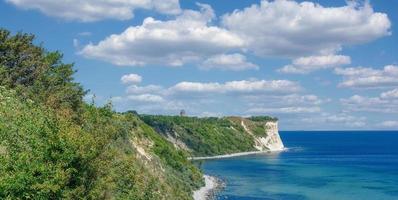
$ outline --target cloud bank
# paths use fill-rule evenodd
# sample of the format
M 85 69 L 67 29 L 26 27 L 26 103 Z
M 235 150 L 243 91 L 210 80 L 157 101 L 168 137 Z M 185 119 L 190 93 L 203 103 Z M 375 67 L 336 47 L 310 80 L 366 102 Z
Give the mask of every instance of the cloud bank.
M 202 4 L 198 4 L 200 11 L 189 10 L 185 10 L 173 20 L 165 21 L 156 20 L 150 17 L 145 19 L 142 25 L 128 28 L 122 33 L 112 35 L 97 44 L 90 44 L 84 47 L 80 53 L 86 57 L 108 61 L 116 65 L 131 66 L 141 66 L 149 64 L 154 64 L 174 66 L 181 66 L 188 62 L 193 61 L 200 60 L 204 57 L 221 54 L 229 50 L 239 49 L 244 46 L 244 41 L 236 35 L 224 29 L 214 26 L 208 25 L 215 17 L 213 9 L 208 5 Z
M 381 69 L 377 69 L 361 67 L 349 68 L 339 68 L 335 69 L 335 74 L 343 76 L 343 80 L 339 85 L 340 87 L 353 88 L 382 88 L 387 87 L 398 86 L 398 66 L 392 65 L 388 65 Z
M 134 17 L 134 10 L 139 9 L 155 10 L 156 11 L 165 14 L 179 14 L 181 11 L 178 0 L 105 0 L 86 0 L 82 1 L 78 0 L 5 0 L 8 2 L 18 7 L 23 9 L 38 10 L 46 15 L 68 20 L 73 20 L 85 22 L 90 22 L 108 19 L 127 20 Z
M 349 56 L 337 55 L 328 55 L 324 56 L 317 56 L 301 57 L 293 60 L 292 64 L 284 66 L 284 67 L 278 70 L 278 71 L 282 73 L 303 74 L 307 74 L 314 71 L 322 69 L 333 68 L 349 64 L 351 63 L 351 60 Z
M 354 111 L 358 112 L 359 111 L 366 112 L 389 113 L 398 113 L 398 89 L 394 89 L 392 90 L 381 93 L 379 96 L 374 97 L 370 97 L 358 95 L 354 95 L 348 98 L 344 98 L 340 99 L 340 101 L 347 111 Z
M 88 44 L 79 52 L 86 57 L 107 61 L 116 65 L 131 66 L 159 65 L 180 66 L 190 63 L 196 63 L 201 69 L 217 69 L 238 71 L 258 68 L 258 66 L 246 60 L 245 54 L 252 54 L 262 57 L 272 57 L 291 58 L 295 59 L 292 64 L 284 67 L 279 71 L 287 73 L 308 73 L 319 69 L 335 67 L 351 63 L 349 57 L 336 54 L 345 46 L 366 43 L 390 34 L 391 22 L 385 13 L 375 12 L 369 4 L 352 3 L 339 7 L 324 7 L 318 4 L 307 2 L 298 3 L 294 1 L 284 0 L 268 1 L 264 0 L 259 3 L 221 16 L 219 25 L 215 23 L 216 16 L 210 5 L 198 4 L 200 11 L 190 10 L 184 10 L 172 20 L 157 20 L 153 18 L 146 18 L 141 25 L 127 28 L 124 32 L 112 35 L 95 44 Z
M 222 25 L 232 32 L 236 33 L 246 40 L 248 49 L 252 50 L 255 54 L 262 56 L 269 56 L 292 57 L 314 55 L 324 55 L 333 54 L 338 51 L 345 45 L 349 45 L 365 43 L 390 34 L 389 30 L 391 26 L 387 14 L 375 12 L 368 3 L 361 4 L 352 2 L 345 6 L 339 7 L 326 7 L 310 2 L 299 2 L 282 0 L 270 1 L 263 0 L 259 5 L 255 4 L 245 9 L 235 11 L 222 17 Z
M 208 70 L 212 69 L 229 70 L 236 71 L 251 70 L 249 69 L 256 70 L 260 68 L 257 65 L 247 61 L 246 56 L 236 53 L 234 54 L 222 54 L 213 56 L 205 60 L 200 66 L 201 69 Z

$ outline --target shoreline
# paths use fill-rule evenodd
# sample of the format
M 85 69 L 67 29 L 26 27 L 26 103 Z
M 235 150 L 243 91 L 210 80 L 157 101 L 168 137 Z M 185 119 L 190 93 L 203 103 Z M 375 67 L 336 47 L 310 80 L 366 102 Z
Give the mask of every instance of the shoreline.
M 207 175 L 203 175 L 203 176 L 205 180 L 205 186 L 204 186 L 193 192 L 193 199 L 196 200 L 207 200 L 212 199 L 212 198 L 215 194 L 215 193 L 222 185 L 221 181 L 215 177 Z
M 288 150 L 287 148 L 283 148 L 285 149 L 270 151 L 272 150 L 262 151 L 256 151 L 244 152 L 228 154 L 223 155 L 211 156 L 195 157 L 191 157 L 187 159 L 194 161 L 197 160 L 204 160 L 219 159 L 235 157 L 250 155 L 261 154 L 266 154 L 277 153 L 282 152 Z

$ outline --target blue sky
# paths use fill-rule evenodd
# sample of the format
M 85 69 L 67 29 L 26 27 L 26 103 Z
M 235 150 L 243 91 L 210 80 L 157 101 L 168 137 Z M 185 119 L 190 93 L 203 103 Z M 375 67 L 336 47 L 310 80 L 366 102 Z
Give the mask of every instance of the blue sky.
M 90 89 L 89 100 L 94 93 L 99 105 L 111 100 L 118 111 L 136 110 L 141 113 L 162 114 L 177 114 L 183 108 L 190 115 L 201 116 L 248 115 L 270 115 L 279 117 L 281 130 L 356 129 L 398 129 L 398 57 L 398 41 L 395 24 L 398 20 L 398 1 L 346 1 L 342 0 L 330 1 L 262 1 L 258 0 L 238 1 L 223 0 L 211 1 L 146 0 L 94 1 L 60 0 L 55 3 L 51 0 L 0 0 L 0 26 L 15 33 L 21 31 L 35 34 L 37 44 L 42 43 L 49 51 L 58 50 L 64 53 L 64 62 L 73 63 L 78 71 L 75 77 L 85 88 Z

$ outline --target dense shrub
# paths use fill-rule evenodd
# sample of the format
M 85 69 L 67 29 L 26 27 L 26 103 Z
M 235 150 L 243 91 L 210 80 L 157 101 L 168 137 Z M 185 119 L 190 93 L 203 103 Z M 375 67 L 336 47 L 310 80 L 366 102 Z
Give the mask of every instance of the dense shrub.
M 50 107 L 55 108 L 64 112 L 68 112 L 68 110 L 77 111 L 81 108 L 82 102 L 82 98 L 85 92 L 79 83 L 73 82 L 73 75 L 75 72 L 73 69 L 73 64 L 65 64 L 61 61 L 63 55 L 59 52 L 48 52 L 43 48 L 34 44 L 34 35 L 19 33 L 15 35 L 11 35 L 9 31 L 0 28 L 0 85 L 16 90 L 18 94 L 26 99 L 31 99 L 45 104 Z

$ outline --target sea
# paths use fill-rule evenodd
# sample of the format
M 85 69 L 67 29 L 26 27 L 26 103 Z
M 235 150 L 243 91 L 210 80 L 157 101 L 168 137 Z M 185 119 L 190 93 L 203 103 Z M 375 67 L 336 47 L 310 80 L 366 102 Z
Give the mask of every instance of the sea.
M 225 188 L 217 193 L 216 199 L 241 200 L 398 200 L 398 131 L 281 131 L 280 134 L 283 141 L 288 150 L 284 152 L 203 161 L 201 167 L 205 174 L 216 176 L 226 183 Z

